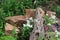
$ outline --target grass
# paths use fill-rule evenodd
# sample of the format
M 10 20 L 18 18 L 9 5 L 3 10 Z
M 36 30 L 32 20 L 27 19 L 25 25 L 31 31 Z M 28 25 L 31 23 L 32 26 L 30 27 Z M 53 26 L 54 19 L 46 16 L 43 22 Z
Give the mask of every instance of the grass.
M 14 37 L 10 36 L 2 36 L 1 38 L 0 36 L 0 40 L 16 40 Z

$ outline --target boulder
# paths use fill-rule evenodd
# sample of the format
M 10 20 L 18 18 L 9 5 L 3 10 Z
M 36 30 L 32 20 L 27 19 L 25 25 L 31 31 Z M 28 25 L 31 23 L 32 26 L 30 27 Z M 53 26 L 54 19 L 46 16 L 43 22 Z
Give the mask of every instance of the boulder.
M 10 35 L 11 34 L 13 29 L 17 32 L 15 33 L 20 33 L 20 29 L 19 28 L 12 25 L 8 23 L 6 23 L 5 30 L 6 35 Z
M 34 9 L 26 9 L 26 18 L 30 18 L 31 17 L 35 18 L 36 14 L 36 11 L 38 10 Z M 41 14 L 42 18 L 43 17 L 45 13 L 43 9 L 41 7 L 40 10 L 39 10 Z
M 47 13 L 50 18 L 53 14 L 57 14 L 54 12 L 50 11 L 46 11 L 46 15 Z
M 36 11 L 36 9 L 26 9 L 26 18 L 35 17 Z
M 17 33 L 20 33 L 21 27 L 22 27 L 25 22 L 26 24 L 26 20 L 25 16 L 20 15 L 20 16 L 7 17 L 5 20 L 6 20 L 5 33 L 8 35 L 10 35 L 13 29 L 15 29 Z
M 26 21 L 26 17 L 21 15 L 20 16 L 16 16 L 10 17 L 6 17 L 6 22 L 11 24 L 14 25 L 19 23 L 19 24 L 27 22 Z

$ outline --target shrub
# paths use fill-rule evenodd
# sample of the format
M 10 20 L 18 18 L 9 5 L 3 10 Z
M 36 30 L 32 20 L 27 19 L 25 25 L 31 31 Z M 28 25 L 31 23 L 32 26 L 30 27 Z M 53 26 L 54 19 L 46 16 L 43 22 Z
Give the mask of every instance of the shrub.
M 59 16 L 60 14 L 60 6 L 58 6 L 53 10 L 57 13 L 55 14 Z
M 33 0 L 2 0 L 1 5 L 1 9 L 2 7 L 4 11 L 3 11 L 6 15 L 4 16 L 9 16 L 18 15 L 22 15 L 20 14 L 24 15 L 25 13 L 25 9 L 28 8 L 33 8 L 32 1 Z
M 26 24 L 23 24 L 22 30 L 21 31 L 21 35 L 19 39 L 24 40 L 29 40 L 30 33 L 32 32 L 33 24 L 30 23 L 33 23 L 33 19 L 31 17 L 29 21 L 28 19 Z
M 1 38 L 0 36 L 0 40 L 16 40 L 14 37 L 10 36 L 2 36 Z

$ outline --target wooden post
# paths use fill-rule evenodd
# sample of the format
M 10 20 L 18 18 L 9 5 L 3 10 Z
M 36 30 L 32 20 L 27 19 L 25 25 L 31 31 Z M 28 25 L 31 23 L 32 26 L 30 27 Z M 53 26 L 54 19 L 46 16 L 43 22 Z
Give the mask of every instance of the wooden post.
M 30 39 L 28 40 L 38 40 L 38 37 L 41 36 L 43 37 L 44 36 L 44 32 L 43 23 L 44 20 L 43 19 L 42 14 L 44 14 L 44 11 L 40 8 L 38 7 L 36 10 L 36 17 L 34 21 L 34 27 L 32 33 L 30 35 Z

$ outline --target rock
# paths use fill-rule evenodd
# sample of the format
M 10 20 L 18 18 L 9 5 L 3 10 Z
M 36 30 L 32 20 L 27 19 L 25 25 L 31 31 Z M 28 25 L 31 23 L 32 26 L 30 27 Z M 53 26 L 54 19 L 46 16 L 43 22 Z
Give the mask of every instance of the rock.
M 20 20 L 25 20 L 25 16 L 21 15 L 19 16 L 7 17 L 6 20 L 13 20 L 11 21 L 16 22 Z
M 53 14 L 57 14 L 54 12 L 50 11 L 46 11 L 46 15 L 47 13 L 50 18 Z
M 45 14 L 45 11 L 41 8 L 39 8 L 39 12 L 42 14 L 40 14 L 43 18 Z
M 10 25 L 12 24 L 6 23 L 5 30 L 12 30 L 14 26 Z
M 20 15 L 20 16 L 7 17 L 5 20 L 6 20 L 6 22 L 5 31 L 6 35 L 10 35 L 13 29 L 17 30 L 16 31 L 16 33 L 20 33 L 21 27 L 22 27 L 25 22 L 26 24 L 26 20 L 25 16 Z
M 11 35 L 13 28 L 16 32 L 17 33 L 21 32 L 20 31 L 18 28 L 8 23 L 6 23 L 5 30 L 6 35 Z
M 35 18 L 36 14 L 36 9 L 26 9 L 26 19 L 28 16 L 28 18 L 32 17 Z M 41 16 L 44 16 L 45 13 L 42 8 L 40 8 Z
M 21 23 L 25 23 L 26 19 L 25 16 L 19 15 L 21 16 L 17 16 L 9 17 L 6 18 L 6 22 L 12 24 L 12 25 L 20 23 L 19 24 Z
M 14 26 L 13 26 L 10 24 L 6 23 L 5 30 L 6 35 L 10 35 L 12 31 Z
M 36 9 L 26 9 L 26 18 L 35 17 L 36 11 Z

